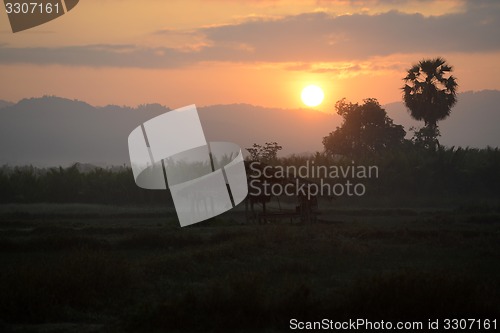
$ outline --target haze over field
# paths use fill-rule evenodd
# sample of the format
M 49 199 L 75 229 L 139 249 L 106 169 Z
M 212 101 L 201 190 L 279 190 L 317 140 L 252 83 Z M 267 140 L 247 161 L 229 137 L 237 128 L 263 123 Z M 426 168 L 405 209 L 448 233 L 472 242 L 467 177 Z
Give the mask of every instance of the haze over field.
M 127 142 L 128 134 L 136 127 L 145 121 L 155 116 L 168 111 L 167 107 L 155 103 L 134 108 L 114 106 L 96 107 L 84 102 L 65 99 L 57 97 L 23 99 L 18 103 L 0 108 L 0 164 L 67 165 L 76 162 L 93 163 L 103 165 L 129 164 Z M 206 106 L 198 108 L 207 140 L 212 141 L 228 141 L 238 143 L 242 148 L 249 147 L 254 143 L 264 143 L 268 141 L 276 141 L 284 147 L 281 155 L 309 153 L 323 150 L 322 138 L 339 126 L 341 121 L 339 115 L 313 111 L 308 109 L 282 109 L 268 108 L 244 104 Z M 465 92 L 458 95 L 458 103 L 454 108 L 450 117 L 441 123 L 441 143 L 448 146 L 477 147 L 500 146 L 500 133 L 497 129 L 500 121 L 500 91 Z M 412 119 L 401 102 L 395 102 L 385 106 L 390 117 L 398 124 L 402 124 L 408 133 L 411 126 L 423 126 Z

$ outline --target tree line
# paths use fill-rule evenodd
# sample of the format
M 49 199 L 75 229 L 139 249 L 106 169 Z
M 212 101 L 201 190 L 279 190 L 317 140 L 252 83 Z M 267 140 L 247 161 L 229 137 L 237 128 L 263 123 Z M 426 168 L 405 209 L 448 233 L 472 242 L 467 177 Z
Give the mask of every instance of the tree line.
M 163 204 L 171 202 L 170 191 L 154 191 L 141 189 L 135 184 L 132 171 L 130 167 L 112 168 L 95 168 L 86 171 L 80 170 L 78 163 L 66 168 L 61 167 L 53 168 L 39 168 L 31 166 L 15 167 L 4 166 L 0 168 L 0 203 L 35 203 L 39 202 L 62 203 L 93 203 L 122 205 L 123 204 Z
M 360 156 L 355 160 L 357 165 L 376 165 L 381 172 L 378 178 L 365 180 L 368 191 L 367 196 L 382 196 L 398 199 L 406 197 L 410 200 L 416 197 L 433 198 L 437 201 L 442 199 L 487 198 L 498 198 L 500 185 L 500 150 L 496 148 L 474 149 L 470 148 L 440 147 L 435 150 L 425 150 L 415 145 L 408 145 L 403 149 L 384 150 L 375 155 Z M 135 184 L 132 171 L 129 167 L 114 169 L 98 168 L 88 171 L 81 171 L 76 164 L 66 168 L 37 168 L 32 166 L 14 167 L 4 166 L 0 168 L 0 203 L 89 203 L 119 205 L 163 205 L 172 203 L 169 190 L 154 191 L 141 189 Z M 266 163 L 278 165 L 299 167 L 308 161 L 318 166 L 325 165 L 349 166 L 353 161 L 349 158 L 340 158 L 325 152 L 318 152 L 311 156 L 302 156 L 292 155 L 285 157 L 275 157 Z

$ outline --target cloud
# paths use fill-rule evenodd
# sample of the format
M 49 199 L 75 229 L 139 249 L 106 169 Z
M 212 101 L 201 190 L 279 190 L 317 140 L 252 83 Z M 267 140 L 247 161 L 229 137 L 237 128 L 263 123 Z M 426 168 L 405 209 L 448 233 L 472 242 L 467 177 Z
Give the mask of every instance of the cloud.
M 46 65 L 54 65 L 104 67 L 129 67 L 152 68 L 160 68 L 179 67 L 186 63 L 186 59 L 182 59 L 182 53 L 176 50 L 164 48 L 157 48 L 155 49 L 138 47 L 134 45 L 114 45 L 101 44 L 97 45 L 75 46 L 52 48 L 45 48 L 41 47 L 31 48 L 13 48 L 0 46 L 0 63 L 20 63 Z
M 499 6 L 494 6 L 494 12 L 491 7 L 472 9 L 464 13 L 426 17 L 420 14 L 405 14 L 395 11 L 374 15 L 357 14 L 353 15 L 331 16 L 325 13 L 309 13 L 272 21 L 257 21 L 205 29 L 208 39 L 213 41 L 214 45 L 235 42 L 244 43 L 252 46 L 254 50 L 254 60 L 261 61 L 335 61 L 358 59 L 365 59 L 376 56 L 384 56 L 396 53 L 483 52 L 500 50 L 500 40 L 497 33 L 500 29 Z
M 500 4 L 496 2 L 480 1 L 477 6 L 470 2 L 464 12 L 435 16 L 428 16 L 391 11 L 375 15 L 361 14 L 335 16 L 322 12 L 308 13 L 275 19 L 254 19 L 236 24 L 207 27 L 188 32 L 165 30 L 152 33 L 165 39 L 182 36 L 201 36 L 198 41 L 205 41 L 192 48 L 157 47 L 153 48 L 130 45 L 91 45 L 48 48 L 13 48 L 6 45 L 0 45 L 0 63 L 14 63 L 57 64 L 69 66 L 163 68 L 175 68 L 202 62 L 255 62 L 300 63 L 353 61 L 361 61 L 393 54 L 431 54 L 492 52 L 500 50 L 500 40 L 497 35 L 500 30 Z

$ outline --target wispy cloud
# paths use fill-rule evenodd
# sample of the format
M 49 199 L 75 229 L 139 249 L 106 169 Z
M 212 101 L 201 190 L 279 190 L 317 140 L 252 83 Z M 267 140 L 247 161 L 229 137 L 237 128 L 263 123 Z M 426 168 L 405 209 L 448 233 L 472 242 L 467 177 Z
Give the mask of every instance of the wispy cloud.
M 55 64 L 71 66 L 161 68 L 175 68 L 202 62 L 267 62 L 300 64 L 289 69 L 306 68 L 315 71 L 334 71 L 339 69 L 310 67 L 309 63 L 362 61 L 375 57 L 381 57 L 393 54 L 436 53 L 442 54 L 447 52 L 468 53 L 500 51 L 500 40 L 497 35 L 500 30 L 500 3 L 483 1 L 474 6 L 471 2 L 464 12 L 437 16 L 426 16 L 419 14 L 409 14 L 393 11 L 375 15 L 361 14 L 335 16 L 322 12 L 308 13 L 280 18 L 255 18 L 236 24 L 207 27 L 189 31 L 165 30 L 152 32 L 156 38 L 165 38 L 165 45 L 169 45 L 168 40 L 187 38 L 193 41 L 192 48 L 187 44 L 182 47 L 163 47 L 151 48 L 133 45 L 85 45 L 65 47 L 15 48 L 0 44 L 0 63 L 7 64 L 20 63 L 43 64 Z

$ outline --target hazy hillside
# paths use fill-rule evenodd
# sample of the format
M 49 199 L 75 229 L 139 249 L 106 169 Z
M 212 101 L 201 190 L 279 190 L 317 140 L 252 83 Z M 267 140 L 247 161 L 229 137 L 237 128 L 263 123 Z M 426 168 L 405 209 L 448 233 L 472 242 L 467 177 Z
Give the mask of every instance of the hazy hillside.
M 144 107 L 135 109 L 113 106 L 97 108 L 83 102 L 64 99 L 56 97 L 42 97 L 22 100 L 14 105 L 0 110 L 0 163 L 19 164 L 54 165 L 67 164 L 75 162 L 86 162 L 102 164 L 122 164 L 126 162 L 128 154 L 127 141 L 128 133 L 139 124 L 148 119 L 164 112 L 169 109 L 154 107 Z
M 0 100 L 0 109 L 5 107 L 13 105 L 13 104 L 14 103 L 10 102 L 4 100 Z
M 76 162 L 113 165 L 128 163 L 127 136 L 137 125 L 170 109 L 157 104 L 143 105 L 136 108 L 115 106 L 95 107 L 83 102 L 54 97 L 23 99 L 17 104 L 0 107 L 0 164 L 66 165 Z M 198 108 L 206 136 L 209 141 L 231 141 L 237 143 L 243 148 L 251 146 L 254 142 L 276 141 L 284 146 L 283 154 L 313 152 L 322 149 L 321 139 L 341 123 L 340 117 L 305 109 L 293 110 L 266 108 L 244 104 L 218 105 Z M 479 147 L 492 146 L 500 146 L 500 134 L 498 127 L 500 116 L 500 91 L 463 92 L 459 97 L 459 102 L 453 110 L 451 117 L 440 123 L 442 135 L 441 142 L 446 145 Z M 398 102 L 384 106 L 396 123 L 404 125 L 407 132 L 410 126 L 419 126 L 423 124 L 412 120 L 402 104 Z
M 465 92 L 458 95 L 458 101 L 456 105 L 452 110 L 450 117 L 438 123 L 442 136 L 439 141 L 444 145 L 449 146 L 475 147 L 480 148 L 488 146 L 496 147 L 500 147 L 500 91 L 492 90 L 485 90 L 477 92 Z M 411 126 L 418 127 L 423 126 L 423 122 L 418 122 L 412 119 L 401 101 L 385 105 L 386 110 L 395 123 L 403 125 L 408 133 Z
M 170 109 L 156 104 L 145 105 L 134 108 L 114 106 L 95 107 L 83 102 L 54 97 L 23 99 L 18 103 L 0 110 L 0 164 L 66 165 L 75 162 L 83 162 L 108 165 L 128 163 L 127 137 L 134 128 L 145 121 Z M 308 110 L 293 110 L 271 109 L 242 104 L 213 106 L 198 108 L 207 140 L 212 141 L 229 141 L 237 143 L 244 148 L 255 142 L 277 141 L 285 147 L 284 153 L 315 151 L 321 149 L 321 140 L 339 121 L 338 117 Z
M 332 115 L 307 109 L 296 109 L 298 110 L 266 108 L 244 104 L 235 104 L 231 105 L 218 105 L 199 108 L 200 117 L 203 124 L 207 141 L 229 141 L 237 143 L 243 148 L 249 147 L 254 143 L 263 143 L 271 141 L 275 141 L 283 146 L 283 154 L 315 152 L 322 149 L 322 138 L 338 126 L 342 119 L 337 115 Z

